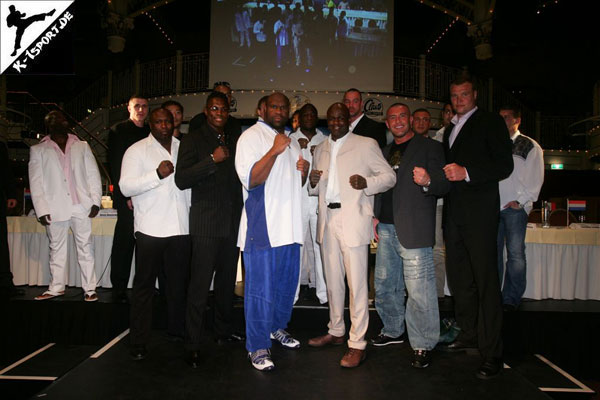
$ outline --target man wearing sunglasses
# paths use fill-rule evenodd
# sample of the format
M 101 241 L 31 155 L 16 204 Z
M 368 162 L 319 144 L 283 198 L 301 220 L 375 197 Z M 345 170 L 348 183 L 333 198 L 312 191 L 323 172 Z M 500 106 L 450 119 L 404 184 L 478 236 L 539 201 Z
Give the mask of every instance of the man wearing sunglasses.
M 233 109 L 233 101 L 232 90 L 229 82 L 223 81 L 214 82 L 213 88 L 213 92 L 219 92 L 225 95 L 227 99 L 227 104 L 230 111 Z M 241 122 L 233 116 L 229 115 L 223 130 L 230 135 L 235 135 L 239 136 L 241 133 Z M 190 120 L 188 132 L 199 129 L 206 121 L 206 115 L 204 111 L 195 116 Z
M 214 273 L 215 315 L 214 326 L 215 340 L 220 343 L 244 341 L 244 335 L 234 331 L 231 323 L 232 317 L 234 289 L 239 251 L 236 243 L 242 207 L 242 194 L 241 185 L 236 173 L 234 163 L 236 146 L 239 135 L 230 135 L 225 129 L 229 116 L 228 98 L 222 93 L 215 91 L 208 96 L 205 108 L 205 123 L 183 138 L 180 155 L 175 174 L 175 182 L 181 190 L 192 188 L 192 203 L 190 211 L 190 232 L 192 240 L 192 260 L 187 302 L 185 344 L 188 351 L 187 361 L 193 368 L 197 368 L 200 362 L 201 332 L 203 316 L 212 279 Z

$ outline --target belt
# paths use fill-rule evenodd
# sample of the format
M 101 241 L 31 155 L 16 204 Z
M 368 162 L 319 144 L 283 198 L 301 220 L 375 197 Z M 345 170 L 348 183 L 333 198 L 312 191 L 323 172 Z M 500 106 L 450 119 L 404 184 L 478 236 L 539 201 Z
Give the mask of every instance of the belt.
M 337 209 L 341 208 L 341 203 L 329 203 L 327 206 L 328 208 L 333 209 Z

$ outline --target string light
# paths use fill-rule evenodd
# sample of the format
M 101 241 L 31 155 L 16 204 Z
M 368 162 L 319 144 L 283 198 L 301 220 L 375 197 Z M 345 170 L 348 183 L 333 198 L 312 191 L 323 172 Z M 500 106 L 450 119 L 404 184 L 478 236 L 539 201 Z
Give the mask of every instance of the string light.
M 144 11 L 142 14 L 147 16 L 155 25 L 165 38 L 171 45 L 174 45 L 174 43 L 162 27 L 149 13 Z
M 438 43 L 446 34 L 449 30 L 459 19 L 458 17 L 454 18 L 445 29 L 431 45 L 426 52 L 426 54 L 429 54 Z
M 538 8 L 536 12 L 537 15 L 540 15 L 542 11 L 546 9 L 546 7 L 551 5 L 554 4 L 558 4 L 559 0 L 550 0 L 542 3 L 541 4 Z

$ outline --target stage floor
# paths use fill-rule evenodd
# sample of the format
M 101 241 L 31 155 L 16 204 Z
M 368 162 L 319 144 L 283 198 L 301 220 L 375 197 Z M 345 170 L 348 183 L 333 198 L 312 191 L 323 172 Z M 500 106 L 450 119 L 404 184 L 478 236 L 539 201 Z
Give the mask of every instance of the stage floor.
M 147 359 L 140 361 L 131 360 L 128 353 L 127 304 L 112 304 L 109 291 L 100 291 L 100 302 L 89 304 L 82 301 L 80 289 L 69 288 L 65 297 L 37 303 L 31 299 L 45 288 L 26 288 L 26 294 L 5 304 L 10 323 L 2 334 L 7 336 L 2 342 L 3 353 L 0 375 L 0 392 L 5 399 L 43 398 L 48 399 L 190 399 L 194 398 L 243 399 L 266 398 L 283 399 L 386 399 L 397 397 L 412 399 L 538 399 L 555 398 L 592 399 L 593 392 L 575 378 L 559 368 L 549 355 L 510 351 L 505 358 L 505 368 L 500 377 L 483 382 L 473 375 L 481 361 L 479 355 L 455 354 L 434 351 L 431 366 L 421 371 L 410 366 L 412 352 L 408 343 L 377 348 L 369 345 L 366 362 L 351 371 L 338 366 L 346 345 L 315 350 L 306 345 L 309 338 L 325 332 L 328 315 L 327 308 L 302 300 L 294 310 L 289 330 L 303 344 L 299 350 L 287 350 L 274 343 L 272 351 L 276 368 L 269 372 L 260 372 L 253 369 L 247 359 L 243 344 L 218 345 L 213 341 L 208 323 L 202 355 L 204 361 L 200 368 L 193 370 L 184 361 L 185 352 L 182 344 L 168 341 L 164 332 L 164 305 L 157 299 L 155 310 L 155 321 Z M 579 316 L 584 320 L 597 319 L 600 314 L 600 302 L 537 301 L 524 303 L 520 310 L 505 317 L 505 343 L 517 341 L 522 337 L 512 332 L 526 320 L 535 321 L 542 317 L 555 318 L 560 315 Z M 382 325 L 372 309 L 368 337 L 376 335 Z M 243 326 L 243 304 L 237 302 L 235 312 L 237 325 Z M 451 313 L 451 299 L 447 298 L 441 302 L 441 315 Z M 35 332 L 40 328 L 51 332 Z

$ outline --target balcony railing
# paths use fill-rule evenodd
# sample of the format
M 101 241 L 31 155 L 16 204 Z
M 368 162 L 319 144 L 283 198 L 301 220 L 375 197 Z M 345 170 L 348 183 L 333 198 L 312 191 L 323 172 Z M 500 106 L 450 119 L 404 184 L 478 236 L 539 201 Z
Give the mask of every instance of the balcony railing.
M 128 69 L 114 73 L 110 71 L 104 76 L 86 89 L 64 106 L 74 116 L 80 120 L 84 118 L 89 110 L 94 110 L 100 107 L 109 107 L 125 103 L 134 92 L 147 97 L 165 96 L 173 94 L 190 93 L 207 90 L 209 86 L 208 77 L 208 66 L 209 58 L 207 53 L 183 54 L 179 51 L 176 56 L 144 63 L 137 63 Z M 567 127 L 579 118 L 573 117 L 556 117 L 544 116 L 521 103 L 513 94 L 494 84 L 492 80 L 478 80 L 478 88 L 479 108 L 496 112 L 501 105 L 510 104 L 520 106 L 522 110 L 522 131 L 539 140 L 541 145 L 546 148 L 564 148 L 569 142 Z M 449 85 L 463 70 L 431 62 L 424 58 L 416 59 L 404 57 L 394 57 L 394 94 L 407 97 L 412 97 L 444 102 L 449 100 Z

